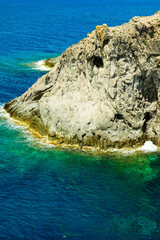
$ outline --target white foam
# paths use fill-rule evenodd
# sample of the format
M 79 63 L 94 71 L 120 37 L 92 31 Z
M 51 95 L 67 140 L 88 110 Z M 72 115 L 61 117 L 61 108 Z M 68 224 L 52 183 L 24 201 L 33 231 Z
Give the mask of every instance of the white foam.
M 0 111 L 2 111 L 4 106 L 4 104 L 0 103 Z
M 142 151 L 148 153 L 146 152 L 150 153 L 148 152 L 154 152 L 158 151 L 158 147 L 151 142 L 153 141 L 146 141 L 143 146 L 139 147 L 140 148 L 127 149 L 123 148 L 121 149 L 113 148 L 109 149 L 109 151 L 114 153 L 115 152 L 122 154 L 127 155 L 133 154 L 137 152 L 141 152 Z
M 4 114 L 4 107 L 3 109 L 4 106 L 5 105 L 0 103 L 0 116 L 2 117 Z
M 158 150 L 157 146 L 152 143 L 152 141 L 146 141 L 143 146 L 138 150 L 141 150 L 147 152 L 154 152 Z
M 35 67 L 32 68 L 35 69 L 42 71 L 50 71 L 51 69 L 50 68 L 45 66 L 44 60 L 39 60 L 41 61 L 35 62 Z
M 110 148 L 109 151 L 108 150 L 104 152 L 108 153 L 107 152 L 115 153 L 125 155 L 131 155 L 135 153 L 135 152 L 139 150 L 140 149 L 123 149 L 125 148 L 120 149 L 114 148 Z

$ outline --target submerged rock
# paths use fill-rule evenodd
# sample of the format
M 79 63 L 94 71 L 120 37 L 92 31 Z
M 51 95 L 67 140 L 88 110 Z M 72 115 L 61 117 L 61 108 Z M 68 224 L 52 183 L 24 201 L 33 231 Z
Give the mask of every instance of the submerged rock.
M 109 147 L 118 147 L 131 146 L 137 144 L 142 144 L 149 139 L 155 144 L 160 145 L 160 47 L 160 16 L 159 12 L 154 15 L 149 17 L 135 17 L 127 23 L 116 27 L 108 27 L 106 24 L 99 26 L 83 40 L 64 51 L 50 72 L 42 77 L 26 92 L 21 96 L 8 103 L 4 107 L 11 117 L 24 123 L 31 129 L 37 132 L 43 136 L 47 136 L 50 141 L 56 141 L 62 144 L 78 144 L 80 147 L 85 146 L 93 146 L 102 149 L 106 149 Z

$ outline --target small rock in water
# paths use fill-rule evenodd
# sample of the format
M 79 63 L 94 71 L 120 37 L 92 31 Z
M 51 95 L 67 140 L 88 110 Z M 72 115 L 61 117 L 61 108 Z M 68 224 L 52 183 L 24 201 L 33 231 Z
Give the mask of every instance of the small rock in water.
M 157 151 L 157 146 L 155 145 L 150 141 L 146 141 L 142 147 L 141 148 L 142 151 L 150 152 L 154 152 Z

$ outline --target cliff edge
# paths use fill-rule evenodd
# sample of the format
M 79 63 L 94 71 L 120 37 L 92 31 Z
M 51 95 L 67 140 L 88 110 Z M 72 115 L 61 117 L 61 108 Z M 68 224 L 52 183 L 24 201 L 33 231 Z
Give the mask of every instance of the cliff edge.
M 152 16 L 146 17 L 136 17 L 121 26 L 109 27 L 106 24 L 99 26 L 83 40 L 64 51 L 50 72 L 42 77 L 26 92 L 21 96 L 6 104 L 4 108 L 9 113 L 11 117 L 25 124 L 33 131 L 38 133 L 42 136 L 46 136 L 51 141 L 55 141 L 60 144 L 76 144 L 81 147 L 86 146 L 98 147 L 100 149 L 106 149 L 110 147 L 117 147 L 132 146 L 136 144 L 143 144 L 146 140 L 150 140 L 155 144 L 160 145 L 160 11 Z

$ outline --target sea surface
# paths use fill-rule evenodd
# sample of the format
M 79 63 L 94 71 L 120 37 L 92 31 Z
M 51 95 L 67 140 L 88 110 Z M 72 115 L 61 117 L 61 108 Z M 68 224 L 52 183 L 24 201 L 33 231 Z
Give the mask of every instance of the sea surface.
M 84 153 L 55 149 L 40 142 L 23 128 L 13 123 L 0 109 L 0 239 L 5 240 L 59 240 L 63 239 L 74 240 L 160 240 L 160 152 L 151 153 L 117 154 L 117 156 L 109 155 L 107 157 L 90 155 Z M 109 26 L 115 26 L 127 22 L 133 17 L 151 15 L 160 9 L 160 0 L 107 0 L 73 0 L 58 0 L 0 0 L 0 106 L 23 93 L 41 76 L 46 72 L 35 68 L 33 63 L 44 59 L 58 56 L 68 47 L 83 38 L 98 25 L 105 23 Z

